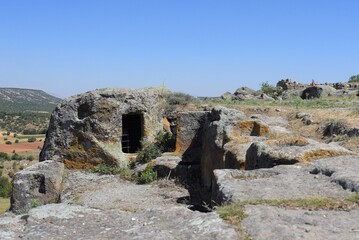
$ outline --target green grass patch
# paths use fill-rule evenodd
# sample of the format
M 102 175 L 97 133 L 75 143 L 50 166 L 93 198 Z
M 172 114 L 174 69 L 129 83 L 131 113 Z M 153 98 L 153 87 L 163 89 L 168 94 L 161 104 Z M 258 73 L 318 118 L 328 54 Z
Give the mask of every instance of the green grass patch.
M 357 107 L 357 103 L 352 101 L 355 100 L 352 96 L 341 96 L 335 97 L 322 97 L 318 99 L 303 100 L 299 97 L 290 100 L 278 101 L 279 100 L 273 101 L 266 101 L 255 99 L 241 101 L 235 100 L 230 101 L 226 100 L 206 100 L 200 103 L 206 102 L 216 104 L 226 105 L 253 106 L 267 107 L 274 106 L 285 106 L 299 108 L 319 109 L 334 108 L 353 108 Z
M 347 201 L 358 204 L 359 206 L 359 192 L 354 194 L 353 194 L 346 198 Z
M 0 196 L 0 214 L 2 214 L 8 210 L 9 210 L 10 206 L 10 198 L 1 198 Z
M 242 202 L 236 202 L 231 204 L 222 206 L 217 208 L 216 210 L 220 217 L 226 221 L 234 227 L 237 233 L 241 239 L 247 240 L 251 239 L 245 232 L 241 224 L 242 221 L 249 216 L 245 213 L 244 209 L 244 205 L 246 205 Z
M 326 197 L 308 197 L 310 198 L 296 199 L 264 199 L 249 201 L 244 202 L 244 204 L 257 205 L 266 205 L 280 207 L 305 208 L 303 209 L 334 209 L 338 208 L 338 200 Z
M 33 138 L 37 138 L 35 139 L 41 138 L 45 138 L 45 134 L 38 134 L 34 135 L 17 135 L 16 138 L 19 139 L 27 139 L 32 137 Z
M 133 178 L 134 178 L 130 169 L 126 167 L 123 168 L 114 166 L 109 166 L 105 164 L 100 164 L 95 167 L 94 166 L 93 172 L 98 173 L 102 175 L 119 175 L 123 178 L 127 180 L 133 180 Z

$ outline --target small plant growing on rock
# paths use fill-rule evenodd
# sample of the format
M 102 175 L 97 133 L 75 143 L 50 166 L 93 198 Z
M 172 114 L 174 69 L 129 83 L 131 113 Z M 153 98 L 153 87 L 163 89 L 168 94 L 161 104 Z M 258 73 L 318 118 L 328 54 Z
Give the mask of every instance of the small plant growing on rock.
M 173 152 L 175 149 L 175 139 L 173 134 L 171 134 L 168 132 L 159 131 L 156 135 L 156 137 L 155 139 L 157 147 L 163 152 Z
M 146 168 L 141 174 L 138 180 L 139 183 L 142 184 L 150 183 L 156 180 L 157 180 L 157 173 L 158 172 L 154 171 L 153 166 L 151 163 L 149 163 Z
M 32 199 L 31 202 L 31 207 L 34 208 L 39 207 L 41 204 L 39 200 L 37 199 Z
M 143 143 L 142 141 L 142 149 L 139 151 L 138 151 L 136 159 L 139 163 L 146 163 L 157 157 L 161 156 L 161 150 L 158 146 L 157 144 L 154 144 L 148 141 L 144 141 Z
M 128 180 L 132 180 L 133 178 L 132 174 L 130 169 L 125 167 L 123 168 L 115 166 L 111 166 L 104 164 L 100 164 L 95 167 L 94 166 L 93 172 L 98 173 L 102 175 L 119 175 L 125 179 Z

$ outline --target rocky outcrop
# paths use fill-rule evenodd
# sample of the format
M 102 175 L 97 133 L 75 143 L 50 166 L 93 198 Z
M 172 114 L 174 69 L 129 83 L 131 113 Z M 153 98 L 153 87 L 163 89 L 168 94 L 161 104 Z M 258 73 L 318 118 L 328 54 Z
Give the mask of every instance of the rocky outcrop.
M 276 165 L 302 163 L 308 163 L 313 160 L 343 155 L 353 154 L 350 151 L 333 143 L 329 144 L 320 143 L 313 140 L 307 139 L 300 137 L 284 137 L 286 138 L 253 143 L 248 150 L 246 154 L 246 162 L 245 169 L 248 170 L 262 168 L 270 168 Z
M 234 92 L 233 97 L 234 100 L 238 100 L 240 101 L 252 99 L 255 97 L 256 91 L 253 90 L 247 87 L 243 87 L 239 88 Z
M 136 126 L 138 129 L 136 133 L 140 135 L 141 139 L 146 138 L 152 140 L 157 132 L 162 129 L 164 100 L 159 90 L 150 88 L 137 90 L 125 89 L 102 89 L 89 92 L 71 97 L 65 100 L 56 108 L 52 114 L 49 127 L 44 145 L 40 155 L 40 161 L 51 159 L 64 162 L 67 168 L 85 169 L 100 163 L 105 163 L 109 165 L 118 165 L 123 166 L 127 164 L 126 157 L 123 152 L 121 140 L 123 133 L 123 117 L 136 115 L 140 126 Z
M 225 93 L 220 96 L 220 97 L 222 100 L 231 101 L 235 98 L 234 97 L 230 92 L 225 92 Z
M 323 89 L 319 87 L 309 87 L 304 90 L 303 91 L 301 95 L 302 100 L 303 99 L 307 99 L 320 98 L 321 95 L 323 91 Z
M 251 142 L 258 140 L 258 138 L 265 136 L 269 133 L 269 127 L 259 120 L 247 119 L 243 112 L 233 109 L 229 109 L 222 107 L 215 107 L 212 111 L 203 129 L 203 142 L 201 154 L 201 180 L 205 188 L 210 189 L 214 169 L 233 168 L 238 169 L 244 166 L 244 155 Z
M 56 203 L 59 201 L 62 189 L 62 184 L 64 171 L 64 167 L 63 163 L 51 161 L 44 161 L 27 168 L 17 173 L 14 178 L 13 183 L 13 190 L 11 198 L 11 211 L 18 214 L 25 213 L 31 208 L 50 203 Z
M 267 169 L 248 170 L 224 169 L 218 169 L 214 171 L 212 198 L 212 202 L 219 204 L 248 200 L 267 199 L 294 199 L 321 196 L 337 198 L 343 198 L 351 194 L 338 184 L 334 183 L 331 179 L 324 175 L 314 175 L 310 173 L 312 167 L 303 167 L 291 165 L 282 165 Z M 349 162 L 344 166 L 349 167 Z
M 182 158 L 183 162 L 192 163 L 199 163 L 200 161 L 201 152 L 203 141 L 203 128 L 209 116 L 210 112 L 204 111 L 192 111 L 190 112 L 182 112 L 178 113 L 177 125 L 176 142 L 176 152 L 183 157 Z

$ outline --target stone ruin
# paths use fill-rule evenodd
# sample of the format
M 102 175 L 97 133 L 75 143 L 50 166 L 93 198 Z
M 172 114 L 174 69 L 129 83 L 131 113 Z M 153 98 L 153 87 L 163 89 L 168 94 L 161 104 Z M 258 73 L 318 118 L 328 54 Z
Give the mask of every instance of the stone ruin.
M 324 156 L 328 157 L 352 154 L 348 151 L 341 148 L 304 140 L 297 146 L 298 140 L 280 142 L 272 142 L 264 143 L 270 134 L 291 135 L 283 126 L 288 122 L 284 120 L 257 115 L 247 116 L 241 111 L 218 106 L 208 111 L 197 111 L 181 112 L 176 115 L 171 114 L 166 119 L 164 115 L 165 100 L 159 90 L 150 88 L 136 90 L 114 89 L 104 89 L 92 91 L 69 98 L 62 102 L 53 112 L 43 149 L 40 155 L 40 163 L 29 170 L 16 175 L 13 185 L 12 211 L 18 213 L 31 208 L 31 201 L 37 200 L 40 205 L 58 201 L 61 195 L 64 168 L 71 169 L 89 169 L 99 164 L 106 164 L 112 166 L 126 166 L 135 156 L 136 151 L 141 148 L 141 140 L 154 141 L 156 133 L 164 129 L 175 131 L 176 137 L 176 146 L 175 153 L 170 156 L 166 155 L 153 161 L 154 169 L 160 171 L 162 176 L 177 178 L 195 179 L 200 181 L 201 189 L 211 194 L 212 203 L 218 204 L 227 202 L 229 198 L 218 184 L 219 179 L 215 172 L 221 169 L 233 169 L 242 170 L 272 167 L 278 164 L 291 164 Z M 292 155 L 292 151 L 295 146 L 297 155 Z M 284 151 L 279 156 L 275 155 L 278 151 Z M 288 151 L 283 147 L 288 145 Z
M 103 163 L 114 166 L 125 166 L 131 154 L 136 152 L 140 147 L 142 139 L 146 139 L 152 141 L 158 131 L 162 130 L 163 114 L 165 101 L 160 91 L 156 89 L 149 88 L 147 89 L 134 90 L 126 89 L 102 89 L 89 92 L 71 97 L 65 100 L 56 108 L 52 114 L 49 127 L 43 149 L 40 154 L 40 161 L 50 160 L 54 160 L 63 162 L 67 168 L 84 169 Z

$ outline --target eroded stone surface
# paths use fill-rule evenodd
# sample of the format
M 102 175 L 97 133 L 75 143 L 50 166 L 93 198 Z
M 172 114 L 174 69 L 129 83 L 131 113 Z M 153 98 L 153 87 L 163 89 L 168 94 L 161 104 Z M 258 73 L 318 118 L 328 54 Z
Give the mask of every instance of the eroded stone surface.
M 291 137 L 283 138 L 253 143 L 248 150 L 246 156 L 246 164 L 245 168 L 248 170 L 262 168 L 269 168 L 277 165 L 286 164 L 304 163 L 308 163 L 313 160 L 343 155 L 353 154 L 350 151 L 333 143 L 330 144 L 320 143 L 310 139 Z
M 262 169 L 247 171 L 225 169 L 221 170 L 215 170 L 214 173 L 215 178 L 213 184 L 212 200 L 218 204 L 247 200 L 266 199 L 290 199 L 311 197 L 318 196 L 326 196 L 336 198 L 341 198 L 350 194 L 350 191 L 346 191 L 339 185 L 331 181 L 330 178 L 324 175 L 314 175 L 310 173 L 310 169 L 292 165 L 283 165 L 268 169 Z
M 157 132 L 162 130 L 164 99 L 158 89 L 147 88 L 149 89 L 101 89 L 74 96 L 65 100 L 56 108 L 52 114 L 49 127 L 44 145 L 40 155 L 40 161 L 49 160 L 49 159 L 63 161 L 67 168 L 85 169 L 100 163 L 106 163 L 110 165 L 116 165 L 125 166 L 127 163 L 126 158 L 122 152 L 121 142 L 122 132 L 122 121 L 123 115 L 130 114 L 136 114 L 140 115 L 143 126 L 138 126 L 143 132 L 143 137 L 152 140 Z
M 359 192 L 359 157 L 355 156 L 341 156 L 339 157 L 323 159 L 314 162 L 311 166 L 311 173 L 316 174 L 320 173 L 330 177 L 331 181 L 332 181 L 340 185 L 344 188 L 355 192 Z
M 15 216 L 10 213 L 0 216 L 0 239 L 7 239 L 127 239 L 237 239 L 236 231 L 223 221 L 215 212 L 205 213 L 189 210 L 188 205 L 176 203 L 181 199 L 188 198 L 188 191 L 170 181 L 162 181 L 157 184 L 145 185 L 139 185 L 123 180 L 116 176 L 101 176 L 86 172 L 70 171 L 64 183 L 65 189 L 61 204 L 50 204 L 33 209 L 23 216 Z
M 355 240 L 359 239 L 359 229 L 358 222 L 355 220 L 359 219 L 359 210 L 357 209 L 349 211 L 326 211 L 322 210 L 318 211 L 311 211 L 299 209 L 295 210 L 266 206 L 246 206 L 245 211 L 249 216 L 242 223 L 246 232 L 255 240 L 286 240 L 307 239 L 324 240 L 328 239 L 333 240 L 342 239 Z
M 25 213 L 35 205 L 37 206 L 45 204 L 58 202 L 62 191 L 62 184 L 64 172 L 64 164 L 59 162 L 49 161 L 44 161 L 29 167 L 17 173 L 14 178 L 13 183 L 13 190 L 11 198 L 11 210 L 16 213 Z

